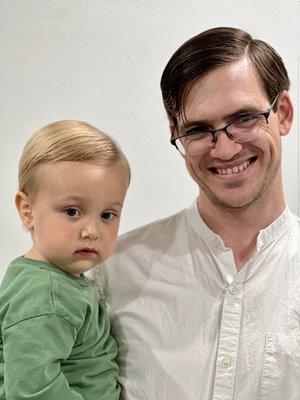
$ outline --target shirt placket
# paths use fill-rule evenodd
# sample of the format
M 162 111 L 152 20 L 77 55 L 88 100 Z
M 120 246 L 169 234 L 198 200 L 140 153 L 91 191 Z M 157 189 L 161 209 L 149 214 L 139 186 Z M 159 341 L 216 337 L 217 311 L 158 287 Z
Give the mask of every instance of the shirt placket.
M 217 354 L 213 396 L 213 400 L 232 400 L 234 395 L 234 390 L 236 370 L 236 364 L 239 340 L 242 314 L 243 286 L 245 270 L 244 269 L 232 279 L 226 274 L 225 282 L 226 286 L 224 296 L 220 327 L 219 341 Z M 228 263 L 234 263 L 230 265 L 235 267 L 232 251 L 227 251 L 220 255 L 220 260 L 227 271 L 229 270 Z

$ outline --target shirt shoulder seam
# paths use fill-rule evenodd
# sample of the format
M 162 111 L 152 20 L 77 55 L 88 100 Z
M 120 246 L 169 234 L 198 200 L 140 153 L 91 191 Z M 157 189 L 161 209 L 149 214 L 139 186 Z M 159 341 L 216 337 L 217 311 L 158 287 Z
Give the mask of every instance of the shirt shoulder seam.
M 24 318 L 18 321 L 13 323 L 8 326 L 4 327 L 3 330 L 4 331 L 8 329 L 25 321 L 36 319 L 41 317 L 52 316 L 56 318 L 61 319 L 69 325 L 72 326 L 77 332 L 77 327 L 67 319 L 63 316 L 56 315 L 55 313 L 46 313 L 38 315 L 37 315 Z

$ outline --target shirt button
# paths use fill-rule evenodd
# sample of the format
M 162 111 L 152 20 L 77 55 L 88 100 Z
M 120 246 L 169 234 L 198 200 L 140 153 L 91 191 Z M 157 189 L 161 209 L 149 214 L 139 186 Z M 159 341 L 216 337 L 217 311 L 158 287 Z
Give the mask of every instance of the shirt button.
M 228 358 L 224 358 L 221 362 L 220 364 L 221 368 L 226 369 L 230 367 L 232 363 L 230 359 Z
M 236 293 L 236 287 L 232 286 L 230 286 L 229 289 L 228 288 L 230 294 L 233 295 Z

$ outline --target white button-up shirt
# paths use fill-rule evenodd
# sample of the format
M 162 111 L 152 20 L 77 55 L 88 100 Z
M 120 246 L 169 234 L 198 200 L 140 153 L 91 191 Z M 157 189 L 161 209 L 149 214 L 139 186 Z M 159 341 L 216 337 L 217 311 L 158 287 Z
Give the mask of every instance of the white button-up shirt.
M 111 320 L 112 332 L 119 346 L 120 383 L 124 386 L 124 398 L 130 400 L 300 400 L 300 220 L 287 209 L 280 217 L 258 235 L 256 251 L 237 274 L 232 250 L 224 246 L 223 241 L 205 225 L 200 216 L 195 202 L 191 207 L 173 216 L 153 223 L 121 236 L 115 254 L 110 261 L 95 271 L 94 277 L 102 298 L 106 301 Z

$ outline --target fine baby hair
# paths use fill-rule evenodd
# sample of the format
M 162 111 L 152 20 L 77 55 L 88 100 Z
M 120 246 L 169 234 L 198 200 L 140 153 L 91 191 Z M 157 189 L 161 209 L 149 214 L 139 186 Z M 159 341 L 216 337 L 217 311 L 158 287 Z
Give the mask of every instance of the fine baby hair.
M 24 147 L 19 164 L 18 178 L 19 184 L 19 190 L 34 196 L 35 184 L 35 172 L 37 168 L 45 164 L 53 164 L 62 161 L 88 162 L 94 163 L 100 166 L 109 166 L 119 161 L 123 163 L 128 172 L 128 177 L 130 181 L 130 168 L 126 157 L 118 145 L 112 138 L 95 127 L 85 122 L 73 120 L 62 120 L 50 124 L 42 128 L 32 135 Z

